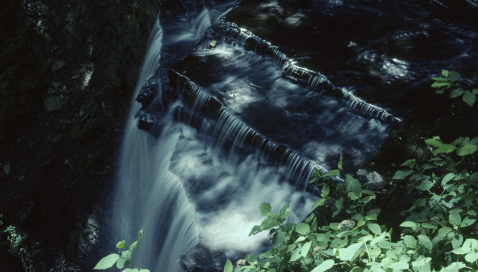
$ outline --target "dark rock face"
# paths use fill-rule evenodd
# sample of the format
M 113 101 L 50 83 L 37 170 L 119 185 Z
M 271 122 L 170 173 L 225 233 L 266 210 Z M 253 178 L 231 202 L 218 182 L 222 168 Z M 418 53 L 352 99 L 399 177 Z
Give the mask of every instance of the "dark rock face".
M 102 247 L 107 245 L 103 236 L 105 211 L 115 174 L 117 155 L 131 94 L 137 79 L 149 34 L 157 15 L 157 1 L 144 1 L 140 4 L 129 1 L 100 1 L 55 0 L 51 1 L 18 1 L 2 3 L 0 28 L 1 42 L 0 75 L 2 79 L 0 86 L 0 179 L 2 203 L 0 207 L 1 220 L 0 229 L 1 234 L 8 226 L 15 226 L 24 238 L 14 251 L 15 257 L 22 262 L 24 271 L 89 271 L 105 252 Z M 2 242 L 0 248 L 0 263 L 6 258 L 5 251 L 11 246 Z

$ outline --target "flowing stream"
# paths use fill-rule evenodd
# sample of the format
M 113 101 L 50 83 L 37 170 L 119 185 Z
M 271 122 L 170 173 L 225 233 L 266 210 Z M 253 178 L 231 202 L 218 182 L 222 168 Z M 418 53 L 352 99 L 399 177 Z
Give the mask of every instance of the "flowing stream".
M 114 201 L 111 239 L 116 242 L 125 238 L 127 246 L 135 240 L 140 229 L 144 229 L 144 235 L 133 255 L 133 266 L 158 271 L 182 271 L 179 258 L 198 244 L 204 247 L 219 271 L 225 258 L 237 259 L 253 252 L 259 253 L 269 246 L 266 234 L 248 237 L 249 231 L 263 220 L 258 209 L 262 202 L 270 202 L 275 213 L 290 200 L 292 214 L 289 220 L 298 222 L 305 217 L 317 198 L 317 192 L 306 185 L 314 167 L 324 171 L 334 168 L 342 151 L 348 155 L 343 164 L 352 169 L 361 165 L 370 157 L 400 119 L 393 115 L 410 111 L 407 106 L 400 108 L 395 96 L 403 100 L 418 83 L 412 82 L 419 77 L 428 77 L 437 63 L 432 56 L 411 57 L 413 50 L 421 52 L 430 46 L 438 51 L 451 47 L 461 52 L 445 58 L 452 67 L 468 64 L 476 34 L 468 29 L 451 26 L 455 33 L 437 34 L 444 24 L 435 22 L 439 27 L 423 23 L 410 32 L 410 25 L 382 37 L 375 37 L 374 29 L 384 28 L 388 10 L 384 0 L 376 7 L 370 4 L 351 5 L 350 23 L 359 15 L 376 19 L 365 28 L 371 31 L 365 36 L 347 34 L 334 40 L 325 27 L 316 30 L 332 44 L 337 41 L 344 42 L 346 52 L 337 53 L 326 45 L 297 53 L 296 59 L 290 59 L 277 47 L 247 31 L 225 22 L 214 24 L 234 6 L 234 1 L 211 2 L 198 10 L 159 17 L 151 34 L 147 52 L 135 93 L 136 97 L 147 80 L 154 76 L 159 80 L 170 80 L 166 90 L 159 89 L 158 93 L 167 91 L 175 94 L 161 113 L 161 125 L 157 134 L 138 129 L 137 112 L 143 109 L 139 103 L 133 101 L 125 133 L 118 173 L 119 179 Z M 334 12 L 348 14 L 344 1 L 313 1 L 323 5 L 324 24 L 339 18 Z M 316 62 L 314 68 L 328 71 L 328 76 L 298 66 L 298 60 Z M 184 59 L 190 65 L 183 71 L 166 70 Z M 306 10 L 296 18 L 304 18 L 311 10 Z M 393 89 L 398 84 L 405 92 Z M 156 102 L 160 103 L 164 96 L 159 95 Z M 332 54 L 337 60 L 329 63 Z M 328 57 L 317 60 L 322 53 Z M 214 46 L 208 46 L 212 40 L 214 36 Z M 410 16 L 417 14 L 408 10 Z

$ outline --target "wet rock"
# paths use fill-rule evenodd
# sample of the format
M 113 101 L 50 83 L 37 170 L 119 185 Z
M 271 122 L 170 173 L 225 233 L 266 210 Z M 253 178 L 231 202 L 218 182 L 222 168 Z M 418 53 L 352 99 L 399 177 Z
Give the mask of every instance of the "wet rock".
M 370 171 L 370 172 L 364 169 L 359 169 L 356 173 L 360 180 L 366 184 L 366 188 L 372 189 L 376 189 L 383 188 L 385 184 L 384 180 L 380 174 L 374 171 Z
M 226 258 L 222 252 L 214 251 L 210 250 L 202 245 L 198 244 L 185 254 L 180 257 L 180 263 L 182 268 L 187 272 L 211 272 L 222 271 L 224 263 L 226 262 Z
M 55 111 L 61 109 L 62 107 L 66 102 L 62 97 L 58 96 L 52 96 L 44 99 L 44 104 L 45 108 L 49 111 Z

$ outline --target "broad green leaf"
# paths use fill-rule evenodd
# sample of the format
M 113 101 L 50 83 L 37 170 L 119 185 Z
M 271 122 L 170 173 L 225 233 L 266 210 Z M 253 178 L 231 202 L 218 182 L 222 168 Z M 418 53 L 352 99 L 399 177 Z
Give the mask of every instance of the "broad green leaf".
M 477 95 L 478 93 L 478 89 L 473 89 L 472 92 L 472 94 Z
M 471 107 L 473 106 L 476 100 L 476 96 L 469 91 L 465 91 L 465 92 L 462 99 L 463 99 L 463 101 Z
M 299 223 L 301 224 L 296 225 L 295 229 L 299 234 L 306 235 L 310 232 L 310 228 L 308 224 L 304 223 Z
M 404 242 L 406 246 L 410 248 L 415 249 L 417 245 L 417 243 L 416 239 L 412 236 L 411 235 L 407 235 L 403 237 Z
M 476 152 L 477 150 L 477 145 L 473 144 L 468 144 L 461 147 L 457 150 L 457 155 L 462 156 L 464 156 L 472 154 Z
M 478 240 L 474 239 L 466 239 L 465 243 L 463 244 L 463 248 L 469 249 L 473 249 L 474 251 L 478 251 Z
M 467 227 L 473 224 L 476 220 L 477 219 L 465 219 L 460 223 L 460 227 L 462 228 Z
M 444 144 L 441 141 L 439 136 L 435 136 L 435 137 L 428 139 L 425 140 L 425 143 L 434 147 L 439 147 Z
M 360 227 L 366 224 L 366 221 L 361 219 L 357 222 L 357 227 Z
M 465 259 L 467 262 L 474 263 L 478 258 L 478 253 L 470 253 L 466 255 L 465 254 Z
M 303 256 L 299 253 L 301 252 L 301 247 L 300 247 L 296 249 L 292 252 L 290 260 L 290 262 L 293 262 L 301 258 Z
M 310 242 L 308 242 L 304 244 L 301 250 L 301 254 L 303 258 L 304 256 L 304 259 L 307 255 L 310 249 L 312 243 Z
M 439 81 L 448 81 L 448 79 L 441 77 L 431 77 L 432 80 Z
M 382 233 L 381 229 L 379 225 L 375 223 L 369 223 L 367 226 L 374 234 L 379 235 Z
M 449 222 L 453 225 L 460 225 L 461 221 L 461 217 L 459 213 L 451 213 L 449 216 Z
M 456 150 L 457 149 L 454 145 L 448 144 L 443 144 L 439 147 L 433 152 L 435 156 L 436 155 L 442 153 L 449 153 Z
M 435 82 L 431 85 L 432 88 L 436 88 L 445 87 L 451 86 L 452 85 L 448 82 L 437 81 Z
M 129 248 L 132 252 L 134 250 L 138 243 L 138 241 L 133 242 L 130 246 Z
M 416 159 L 410 159 L 406 161 L 400 166 L 407 166 L 411 169 L 413 169 L 413 167 L 414 167 L 416 163 Z
M 408 170 L 402 171 L 404 170 L 398 170 L 393 177 L 393 179 L 403 180 L 404 179 L 413 173 L 413 170 Z
M 126 269 L 125 269 L 121 272 L 139 272 L 139 270 L 135 268 L 128 268 Z
M 454 89 L 450 94 L 450 98 L 455 98 L 460 96 L 463 95 L 464 91 L 462 89 L 458 88 L 459 89 Z
M 376 221 L 377 219 L 377 213 L 372 213 L 374 214 L 368 214 L 365 216 L 366 220 L 371 221 Z
M 321 190 L 322 195 L 323 197 L 327 196 L 330 192 L 330 189 L 328 184 L 324 184 L 324 185 Z
M 429 180 L 423 180 L 420 185 L 416 186 L 416 188 L 422 191 L 427 191 L 431 188 L 433 187 L 433 182 Z
M 117 260 L 116 265 L 118 269 L 123 269 L 126 265 L 126 264 L 129 260 L 125 258 L 124 258 L 121 257 Z
M 127 258 L 125 259 L 131 260 L 132 255 L 132 251 L 130 250 L 126 250 L 122 252 L 121 255 L 122 258 Z
M 449 71 L 449 75 L 447 76 L 449 80 L 454 81 L 456 81 L 460 79 L 461 78 L 460 74 L 454 71 Z
M 326 198 L 321 198 L 317 200 L 314 204 L 314 206 L 312 210 L 314 210 L 318 207 L 323 205 L 326 201 Z
M 448 271 L 452 272 L 456 271 L 460 271 L 460 269 L 466 267 L 466 265 L 462 262 L 455 262 L 450 265 L 440 270 L 440 272 L 443 271 Z
M 331 241 L 330 236 L 326 234 L 322 233 L 318 233 L 320 234 L 314 234 L 315 238 L 316 236 L 317 241 L 327 242 Z
M 107 256 L 102 258 L 96 265 L 93 269 L 96 270 L 104 270 L 112 267 L 120 257 L 118 254 L 111 254 Z
M 400 223 L 400 227 L 409 227 L 414 229 L 417 228 L 417 223 L 409 221 L 407 221 L 403 222 L 401 225 Z
M 140 269 L 139 272 L 150 272 L 150 270 L 148 269 Z
M 340 174 L 340 170 L 336 169 L 334 170 L 329 171 L 322 176 L 323 177 L 336 176 Z
M 274 237 L 273 248 L 276 248 L 282 245 L 285 241 L 286 234 L 282 231 L 279 230 L 275 235 Z
M 352 175 L 347 174 L 346 177 L 345 181 L 346 185 L 346 192 L 352 192 L 358 197 L 360 196 L 361 190 L 361 185 L 359 181 L 352 177 Z
M 405 270 L 409 269 L 409 264 L 406 262 L 398 262 L 391 264 L 388 268 L 400 270 Z
M 340 199 L 335 202 L 335 205 L 338 210 L 341 210 L 343 207 L 344 198 L 342 196 Z
M 446 77 L 450 76 L 449 75 L 449 71 L 447 70 L 442 70 L 442 75 Z
M 225 266 L 223 270 L 223 272 L 233 272 L 233 267 L 232 262 L 228 259 L 226 262 Z
M 311 271 L 314 272 L 323 272 L 328 270 L 333 267 L 335 263 L 334 260 L 330 259 L 323 262 L 318 266 Z
M 281 209 L 279 214 L 280 214 L 281 217 L 286 217 L 287 209 L 289 208 L 290 204 L 289 205 L 290 201 L 289 203 L 285 204 L 282 209 Z
M 424 224 L 423 222 L 421 226 L 424 228 L 429 229 L 437 229 L 438 227 L 434 224 L 426 222 Z
M 421 244 L 425 246 L 425 248 L 426 248 L 431 251 L 433 246 L 432 242 L 431 241 L 428 236 L 424 235 L 418 235 L 418 238 Z
M 123 249 L 125 245 L 125 240 L 118 242 L 116 246 L 116 248 Z
M 361 248 L 363 245 L 363 243 L 361 242 L 350 245 L 349 247 L 341 249 L 339 249 L 339 255 L 338 257 L 343 261 L 352 261 L 359 255 L 357 254 L 361 252 Z
M 268 216 L 271 212 L 271 205 L 268 203 L 265 202 L 260 205 L 260 211 L 262 216 Z
M 464 255 L 470 253 L 471 251 L 470 249 L 466 249 L 462 247 L 455 249 L 451 251 L 453 253 L 459 255 Z
M 463 243 L 463 235 L 459 234 L 460 235 L 456 235 L 452 240 L 452 243 L 453 249 L 456 249 L 460 247 Z
M 246 257 L 246 261 L 251 264 L 257 261 L 258 256 L 254 254 L 248 254 Z
M 455 174 L 453 173 L 448 173 L 442 180 L 441 184 L 442 186 L 449 182 L 451 180 L 455 178 Z
M 369 256 L 371 257 L 378 256 L 380 255 L 382 251 L 381 248 L 377 247 L 375 248 L 374 248 L 368 251 Z

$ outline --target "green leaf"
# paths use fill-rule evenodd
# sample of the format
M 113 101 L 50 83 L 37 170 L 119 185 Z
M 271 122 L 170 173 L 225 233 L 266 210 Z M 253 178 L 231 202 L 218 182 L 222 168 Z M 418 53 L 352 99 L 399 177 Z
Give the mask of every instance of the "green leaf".
M 138 237 L 137 241 L 138 241 L 142 238 L 143 234 L 143 229 L 141 229 L 138 233 Z
M 139 270 L 135 268 L 128 268 L 126 269 L 125 269 L 121 272 L 139 272 Z
M 409 269 L 409 264 L 406 262 L 397 262 L 387 267 L 393 269 L 393 270 L 397 269 L 398 270 L 404 270 Z
M 477 219 L 465 219 L 460 223 L 460 227 L 462 228 L 467 227 L 473 224 L 476 220 Z
M 428 139 L 425 140 L 425 143 L 434 147 L 439 147 L 444 144 L 441 141 L 439 136 L 435 136 L 435 137 Z
M 416 239 L 412 236 L 411 235 L 407 235 L 403 237 L 404 242 L 406 246 L 410 248 L 415 249 L 417 245 L 417 243 Z
M 450 81 L 457 81 L 461 78 L 460 74 L 454 71 L 449 71 L 449 75 L 447 76 Z
M 322 195 L 323 197 L 327 196 L 330 192 L 330 189 L 328 184 L 324 184 L 324 185 L 321 190 Z
M 362 250 L 361 249 L 363 245 L 363 243 L 361 242 L 350 245 L 349 247 L 343 249 L 339 249 L 339 255 L 338 257 L 343 261 L 353 261 L 358 255 Z
M 251 264 L 256 262 L 258 257 L 257 255 L 253 254 L 248 254 L 246 257 L 246 261 Z
M 416 163 L 416 159 L 410 159 L 406 161 L 400 166 L 408 166 L 411 170 L 415 165 Z
M 301 254 L 303 258 L 304 256 L 304 259 L 307 255 L 309 251 L 312 244 L 311 242 L 308 242 L 304 244 L 301 250 Z
M 93 269 L 96 270 L 104 270 L 112 267 L 120 257 L 118 254 L 111 254 L 107 256 L 102 258 L 96 265 Z
M 449 153 L 456 150 L 458 148 L 453 145 L 449 144 L 443 144 L 439 147 L 433 152 L 435 156 L 436 155 L 442 153 Z
M 437 81 L 448 81 L 448 79 L 447 78 L 439 77 L 433 77 L 430 79 Z
M 334 260 L 330 259 L 323 262 L 318 266 L 311 271 L 314 272 L 321 272 L 326 271 L 333 267 L 335 263 Z
M 450 76 L 449 75 L 449 71 L 447 70 L 442 70 L 442 75 L 446 77 Z
M 427 191 L 431 188 L 433 187 L 433 182 L 429 180 L 423 180 L 420 185 L 416 187 L 418 189 L 422 191 Z
M 455 174 L 453 173 L 449 173 L 442 179 L 441 183 L 442 187 L 444 185 L 451 180 L 455 178 Z
M 421 226 L 424 228 L 429 229 L 437 229 L 437 226 L 434 224 L 425 222 L 424 224 L 423 222 Z
M 360 182 L 356 179 L 351 176 L 353 175 L 347 174 L 346 177 L 345 181 L 346 185 L 346 192 L 352 192 L 358 197 L 360 196 L 361 190 L 361 186 Z
M 461 217 L 459 213 L 451 213 L 449 216 L 449 222 L 453 225 L 460 225 L 461 221 Z
M 448 82 L 437 81 L 435 82 L 431 85 L 432 88 L 436 88 L 445 87 L 451 86 L 452 85 Z
M 304 223 L 299 223 L 301 224 L 296 225 L 295 229 L 299 234 L 306 235 L 310 232 L 310 228 L 308 224 Z
M 477 251 L 478 249 L 478 240 L 474 239 L 466 239 L 465 243 L 463 244 L 463 248 L 470 249 L 474 249 L 472 250 Z
M 455 262 L 450 265 L 444 268 L 443 270 L 443 268 L 439 271 L 444 271 L 448 272 L 448 271 L 452 272 L 456 271 L 460 271 L 460 269 L 466 267 L 466 265 L 462 262 Z
M 338 170 L 342 171 L 343 169 L 342 160 L 343 162 L 343 155 L 341 152 L 340 157 L 340 159 L 338 165 Z
M 417 227 L 417 223 L 409 221 L 407 221 L 403 222 L 401 225 L 400 223 L 400 227 L 409 227 L 413 229 L 416 229 Z
M 472 154 L 476 152 L 477 150 L 477 145 L 473 144 L 468 144 L 461 147 L 457 150 L 457 155 L 462 156 L 464 156 Z
M 270 215 L 271 211 L 271 205 L 269 203 L 263 202 L 262 204 L 261 202 L 260 208 L 260 212 L 262 216 L 266 216 Z
M 473 89 L 472 92 L 472 94 L 477 95 L 478 93 L 478 89 Z
M 285 241 L 286 234 L 282 231 L 277 231 L 274 237 L 273 246 L 273 248 L 276 248 L 282 245 Z
M 463 235 L 459 234 L 460 235 L 456 235 L 452 240 L 452 243 L 453 249 L 457 249 L 458 248 L 462 245 L 463 241 Z
M 119 241 L 116 246 L 116 248 L 123 249 L 125 245 L 125 240 L 121 241 Z
M 470 253 L 466 255 L 465 254 L 465 259 L 467 262 L 474 263 L 478 258 L 478 253 Z
M 138 243 L 138 241 L 133 242 L 130 246 L 129 248 L 132 252 L 134 250 Z
M 366 220 L 371 221 L 376 221 L 377 219 L 377 213 L 372 213 L 374 214 L 367 214 L 365 217 Z
M 392 179 L 404 180 L 402 179 L 404 179 L 413 173 L 413 170 L 408 170 L 404 171 L 402 170 L 398 170 L 395 174 Z
M 340 199 L 335 202 L 335 205 L 338 210 L 341 210 L 343 207 L 344 198 L 342 196 Z
M 226 262 L 225 266 L 223 270 L 223 272 L 233 272 L 233 267 L 232 262 L 228 259 Z
M 312 210 L 314 210 L 318 207 L 323 205 L 326 201 L 326 198 L 321 198 L 317 200 L 314 204 L 314 206 Z
M 340 174 L 340 170 L 336 169 L 335 170 L 329 171 L 322 176 L 322 177 L 337 176 Z
M 287 212 L 286 212 L 290 205 L 289 203 L 291 202 L 288 202 L 288 203 L 284 205 L 282 209 L 281 209 L 279 214 L 280 214 L 281 217 L 286 217 Z
M 450 94 L 450 98 L 455 98 L 460 96 L 463 95 L 464 91 L 462 89 L 458 88 L 459 89 L 454 89 Z
M 476 96 L 469 91 L 465 91 L 465 92 L 463 96 L 463 101 L 471 107 L 473 106 L 476 100 Z
M 121 257 L 117 260 L 116 265 L 118 269 L 123 269 L 126 265 L 126 264 L 129 260 L 125 258 L 124 258 Z
M 428 236 L 424 235 L 418 235 L 418 238 L 421 244 L 425 246 L 425 248 L 427 248 L 430 252 L 432 249 L 432 247 L 433 245 L 431 241 Z
M 290 262 L 293 262 L 301 258 L 303 256 L 299 253 L 301 252 L 301 247 L 300 247 L 296 249 L 292 252 L 290 260 Z
M 379 225 L 375 223 L 369 223 L 367 226 L 374 234 L 379 235 L 382 233 L 381 229 Z

